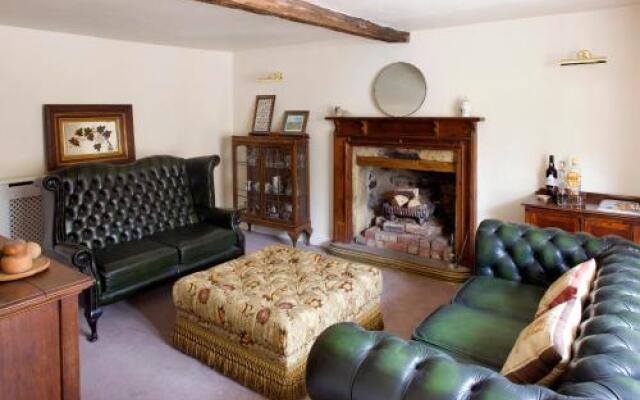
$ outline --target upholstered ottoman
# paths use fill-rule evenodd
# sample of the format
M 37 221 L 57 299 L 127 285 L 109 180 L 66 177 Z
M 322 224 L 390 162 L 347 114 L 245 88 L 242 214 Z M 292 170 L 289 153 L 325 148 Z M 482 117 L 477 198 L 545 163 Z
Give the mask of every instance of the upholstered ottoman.
M 289 247 L 277 245 L 180 279 L 173 288 L 173 299 L 178 312 L 173 339 L 177 348 L 219 370 L 224 374 L 273 399 L 296 399 L 304 395 L 304 375 L 307 356 L 314 341 L 325 328 L 342 321 L 356 322 L 369 329 L 382 329 L 380 302 L 382 287 L 382 273 L 376 268 Z

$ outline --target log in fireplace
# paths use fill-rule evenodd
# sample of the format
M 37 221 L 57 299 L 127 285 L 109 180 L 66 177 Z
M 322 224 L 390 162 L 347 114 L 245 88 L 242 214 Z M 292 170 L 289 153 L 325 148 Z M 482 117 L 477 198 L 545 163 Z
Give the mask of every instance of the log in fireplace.
M 384 117 L 329 117 L 335 124 L 334 149 L 333 238 L 327 250 L 334 254 L 369 262 L 381 264 L 452 281 L 462 281 L 469 276 L 473 263 L 476 220 L 476 139 L 477 125 L 483 118 L 419 117 L 394 118 Z

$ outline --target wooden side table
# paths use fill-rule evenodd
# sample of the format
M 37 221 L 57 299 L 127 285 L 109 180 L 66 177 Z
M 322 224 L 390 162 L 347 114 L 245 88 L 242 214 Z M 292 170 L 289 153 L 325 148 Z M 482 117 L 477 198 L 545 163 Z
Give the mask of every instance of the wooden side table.
M 78 294 L 93 285 L 93 279 L 79 272 L 52 260 L 48 270 L 29 278 L 11 282 L 0 282 L 0 397 L 4 399 L 21 400 L 76 400 L 80 398 L 79 372 L 78 329 Z M 0 237 L 0 248 L 7 239 Z

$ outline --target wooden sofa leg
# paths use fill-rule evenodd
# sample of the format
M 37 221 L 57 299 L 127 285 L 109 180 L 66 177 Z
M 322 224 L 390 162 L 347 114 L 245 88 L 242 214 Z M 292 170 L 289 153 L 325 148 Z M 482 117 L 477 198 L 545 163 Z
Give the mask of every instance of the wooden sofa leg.
M 84 292 L 84 314 L 91 331 L 87 337 L 88 341 L 93 342 L 97 341 L 98 337 L 97 332 L 97 323 L 103 311 L 101 307 L 98 307 L 97 292 L 95 287 L 89 289 Z
M 103 309 L 99 308 L 95 310 L 85 312 L 85 317 L 90 327 L 91 333 L 87 336 L 88 342 L 93 342 L 97 341 L 98 337 L 97 330 L 97 324 L 98 320 L 102 314 L 102 310 Z

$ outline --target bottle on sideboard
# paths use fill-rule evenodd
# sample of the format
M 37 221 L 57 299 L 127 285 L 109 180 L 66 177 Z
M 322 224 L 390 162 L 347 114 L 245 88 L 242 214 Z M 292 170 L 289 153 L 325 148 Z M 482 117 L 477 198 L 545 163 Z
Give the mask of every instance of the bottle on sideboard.
M 557 190 L 556 201 L 557 205 L 563 207 L 567 205 L 568 200 L 568 196 L 566 180 L 566 175 L 567 171 L 566 166 L 566 162 L 562 159 L 559 163 L 558 169 Z
M 572 157 L 570 162 L 570 166 L 568 171 L 566 175 L 566 183 L 568 192 L 569 200 L 569 205 L 578 207 L 582 206 L 582 177 L 580 165 L 578 157 Z
M 558 171 L 556 170 L 555 165 L 554 155 L 549 155 L 549 164 L 545 174 L 546 188 L 547 195 L 551 196 L 554 200 L 556 198 L 557 188 Z

